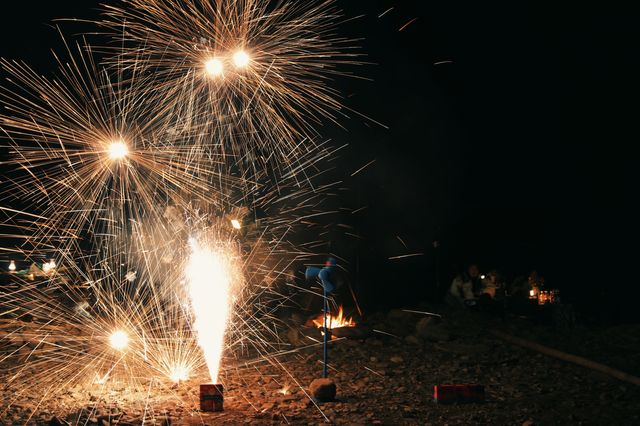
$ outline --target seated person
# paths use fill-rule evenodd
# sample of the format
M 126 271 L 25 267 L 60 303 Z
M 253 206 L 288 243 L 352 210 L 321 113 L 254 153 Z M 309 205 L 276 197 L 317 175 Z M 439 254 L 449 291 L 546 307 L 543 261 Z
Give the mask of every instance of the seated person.
M 480 282 L 478 265 L 473 264 L 469 266 L 467 273 L 458 274 L 453 280 L 448 294 L 455 300 L 467 306 L 475 306 L 474 282 L 478 281 L 478 287 Z
M 481 293 L 487 295 L 492 298 L 492 299 L 496 297 L 496 292 L 500 287 L 498 274 L 496 270 L 491 270 L 485 277 L 482 281 L 482 289 Z

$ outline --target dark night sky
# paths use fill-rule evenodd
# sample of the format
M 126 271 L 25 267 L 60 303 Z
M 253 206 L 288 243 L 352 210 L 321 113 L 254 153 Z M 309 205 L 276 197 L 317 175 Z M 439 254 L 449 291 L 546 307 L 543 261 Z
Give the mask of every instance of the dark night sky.
M 340 2 L 349 15 L 367 15 L 344 28 L 348 35 L 365 38 L 362 46 L 373 64 L 357 71 L 373 82 L 349 81 L 338 83 L 349 96 L 348 106 L 389 126 L 389 131 L 358 118 L 345 122 L 346 131 L 327 127 L 325 134 L 340 143 L 349 142 L 350 148 L 339 161 L 351 172 L 375 158 L 376 164 L 347 182 L 353 194 L 346 203 L 371 206 L 353 222 L 367 242 L 357 247 L 361 264 L 357 270 L 354 259 L 349 267 L 365 301 L 401 305 L 430 294 L 433 283 L 433 238 L 441 240 L 444 281 L 449 282 L 451 265 L 476 260 L 486 268 L 496 267 L 513 276 L 537 268 L 569 297 L 587 307 L 604 300 L 611 311 L 624 312 L 618 295 L 631 293 L 638 285 L 631 252 L 624 249 L 632 243 L 632 199 L 636 192 L 631 173 L 635 158 L 629 153 L 637 140 L 639 57 L 637 42 L 640 38 L 637 13 L 610 5 L 570 7 L 531 2 L 344 1 Z M 53 2 L 14 2 L 2 4 L 2 57 L 22 58 L 47 74 L 52 64 L 49 48 L 57 46 L 55 31 L 46 25 L 55 17 L 95 18 L 95 0 Z M 423 257 L 394 261 L 387 258 L 409 252 L 425 252 Z M 85 28 L 67 24 L 67 34 Z M 396 236 L 404 239 L 410 250 L 403 249 Z M 397 30 L 413 18 L 418 18 L 401 32 Z M 395 8 L 382 18 L 376 17 L 391 6 Z

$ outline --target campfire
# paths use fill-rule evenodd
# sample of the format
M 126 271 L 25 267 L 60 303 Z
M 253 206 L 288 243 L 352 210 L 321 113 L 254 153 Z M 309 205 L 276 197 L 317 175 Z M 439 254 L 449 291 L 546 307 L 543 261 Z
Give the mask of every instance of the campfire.
M 347 318 L 344 314 L 342 305 L 340 305 L 337 315 L 333 315 L 329 314 L 327 320 L 327 327 L 330 329 L 334 329 L 346 327 L 355 327 L 356 325 L 355 321 L 351 317 Z M 313 324 L 318 328 L 324 328 L 324 318 L 323 314 L 319 314 L 316 318 L 312 319 Z

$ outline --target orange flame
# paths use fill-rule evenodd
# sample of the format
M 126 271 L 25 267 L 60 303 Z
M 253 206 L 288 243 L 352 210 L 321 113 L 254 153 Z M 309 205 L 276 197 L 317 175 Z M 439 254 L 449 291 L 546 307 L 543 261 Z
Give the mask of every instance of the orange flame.
M 340 305 L 337 316 L 329 315 L 327 319 L 327 325 L 329 329 L 332 329 L 344 327 L 355 327 L 356 325 L 355 321 L 351 318 L 347 318 L 344 316 L 343 307 L 344 306 Z M 324 328 L 324 317 L 322 313 L 319 316 L 312 320 L 313 324 L 314 324 L 319 328 Z

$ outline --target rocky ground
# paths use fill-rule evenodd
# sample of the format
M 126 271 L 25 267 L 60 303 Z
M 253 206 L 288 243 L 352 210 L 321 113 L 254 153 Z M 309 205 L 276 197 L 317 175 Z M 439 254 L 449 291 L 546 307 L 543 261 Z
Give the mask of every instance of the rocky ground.
M 500 330 L 590 358 L 635 375 L 640 374 L 640 326 L 629 326 L 587 330 L 578 328 L 563 331 L 515 317 L 506 320 L 487 317 L 477 313 L 445 314 L 442 321 L 419 314 L 396 311 L 368 316 L 350 336 L 332 341 L 330 353 L 331 364 L 330 375 L 339 387 L 337 401 L 317 404 L 308 397 L 308 385 L 321 374 L 321 349 L 307 337 L 318 338 L 317 331 L 300 325 L 286 334 L 294 352 L 227 373 L 224 412 L 207 414 L 198 411 L 198 383 L 183 383 L 172 388 L 152 382 L 137 390 L 99 387 L 59 389 L 53 398 L 40 403 L 33 392 L 24 392 L 17 403 L 9 404 L 14 398 L 10 387 L 3 388 L 0 398 L 0 425 L 36 424 L 51 425 L 202 425 L 270 424 L 409 425 L 531 425 L 600 424 L 625 425 L 640 424 L 640 387 L 509 344 L 492 335 L 488 330 Z M 433 402 L 433 385 L 443 383 L 480 383 L 486 386 L 486 402 L 443 406 Z

